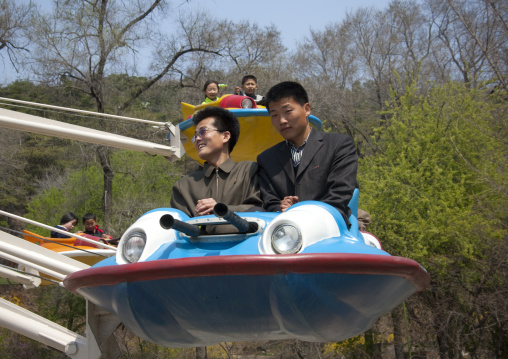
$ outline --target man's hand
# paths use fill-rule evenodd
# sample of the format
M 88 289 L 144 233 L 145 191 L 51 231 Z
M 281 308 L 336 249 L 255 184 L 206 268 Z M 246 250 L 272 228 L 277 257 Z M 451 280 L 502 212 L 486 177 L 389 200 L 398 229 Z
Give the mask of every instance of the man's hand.
M 217 202 L 212 198 L 206 198 L 204 199 L 198 200 L 197 204 L 195 208 L 196 216 L 200 216 L 212 214 L 213 213 L 213 209 Z
M 288 208 L 294 204 L 298 203 L 299 199 L 298 196 L 286 196 L 281 202 L 281 211 L 283 212 L 288 209 Z

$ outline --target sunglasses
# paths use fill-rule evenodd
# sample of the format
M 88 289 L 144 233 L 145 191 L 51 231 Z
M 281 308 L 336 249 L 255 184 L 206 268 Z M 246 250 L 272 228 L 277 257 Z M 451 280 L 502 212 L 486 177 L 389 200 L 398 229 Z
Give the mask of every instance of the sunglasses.
M 191 140 L 192 143 L 195 143 L 196 141 L 197 136 L 204 137 L 204 135 L 208 132 L 214 131 L 218 131 L 221 132 L 217 129 L 214 129 L 205 127 L 201 127 L 198 131 L 195 131 L 194 135 Z

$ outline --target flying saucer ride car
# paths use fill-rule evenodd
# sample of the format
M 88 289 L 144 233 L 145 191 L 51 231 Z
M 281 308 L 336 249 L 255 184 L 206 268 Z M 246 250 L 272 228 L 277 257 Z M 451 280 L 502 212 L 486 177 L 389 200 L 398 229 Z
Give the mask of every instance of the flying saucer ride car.
M 256 212 L 233 213 L 221 202 L 214 207 L 214 215 L 191 218 L 179 210 L 168 208 L 155 209 L 144 214 L 124 232 L 115 255 L 91 267 L 68 275 L 64 281 L 65 287 L 114 314 L 135 334 L 157 344 L 174 347 L 195 347 L 230 341 L 281 339 L 297 339 L 316 342 L 339 341 L 359 334 L 372 327 L 378 318 L 391 310 L 413 294 L 426 288 L 431 280 L 425 269 L 411 259 L 393 256 L 383 250 L 378 240 L 371 234 L 359 231 L 356 217 L 358 209 L 358 189 L 349 204 L 352 211 L 349 229 L 338 210 L 322 202 L 310 201 L 300 202 L 282 213 Z M 239 119 L 242 129 L 234 156 L 235 160 L 253 160 L 258 153 L 282 139 L 271 126 L 267 110 L 259 107 L 247 97 L 228 95 L 213 103 L 197 106 L 183 104 L 184 121 L 178 127 L 187 140 L 183 139 L 185 149 L 192 158 L 199 159 L 189 142 L 194 130 L 190 116 L 204 106 L 219 106 L 230 109 Z M 319 130 L 322 124 L 316 117 L 310 117 L 311 124 Z

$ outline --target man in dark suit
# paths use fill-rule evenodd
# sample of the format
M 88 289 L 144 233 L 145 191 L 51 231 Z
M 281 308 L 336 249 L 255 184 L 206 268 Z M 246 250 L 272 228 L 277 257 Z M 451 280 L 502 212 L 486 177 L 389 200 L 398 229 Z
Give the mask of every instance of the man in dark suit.
M 323 133 L 311 128 L 308 119 L 311 111 L 307 93 L 301 85 L 295 82 L 282 82 L 272 87 L 265 97 L 267 108 L 271 117 L 272 124 L 285 140 L 261 153 L 257 159 L 259 167 L 258 173 L 262 199 L 264 208 L 269 211 L 283 211 L 299 201 L 312 200 L 321 201 L 331 205 L 339 210 L 349 227 L 349 217 L 352 211 L 347 206 L 357 185 L 357 156 L 354 142 L 352 138 L 346 135 L 335 133 Z

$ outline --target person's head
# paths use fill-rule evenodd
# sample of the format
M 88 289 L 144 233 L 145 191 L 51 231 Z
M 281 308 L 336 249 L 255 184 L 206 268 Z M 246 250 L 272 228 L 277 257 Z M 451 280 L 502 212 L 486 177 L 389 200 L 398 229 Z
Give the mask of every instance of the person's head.
M 265 104 L 271 118 L 272 124 L 281 135 L 285 139 L 290 141 L 297 146 L 301 146 L 310 132 L 310 128 L 308 118 L 310 114 L 310 106 L 308 96 L 303 86 L 296 82 L 288 81 L 282 82 L 272 87 L 265 96 Z
M 77 225 L 78 220 L 77 216 L 74 213 L 70 212 L 66 212 L 62 217 L 60 221 L 60 225 L 61 225 L 67 229 L 69 231 Z
M 200 158 L 207 160 L 211 156 L 225 151 L 229 155 L 232 151 L 238 140 L 240 133 L 240 126 L 237 118 L 233 113 L 220 107 L 211 106 L 203 109 L 196 113 L 193 118 L 193 122 L 197 128 L 193 140 L 195 146 L 198 151 Z
M 212 100 L 216 101 L 219 91 L 219 84 L 217 81 L 211 80 L 207 80 L 209 81 L 206 81 L 203 88 L 203 92 L 205 93 L 205 96 Z
M 87 213 L 82 217 L 84 227 L 86 231 L 94 231 L 96 224 L 96 216 L 92 213 Z
M 242 89 L 245 94 L 246 95 L 250 96 L 254 96 L 256 92 L 258 87 L 257 84 L 257 78 L 253 75 L 247 75 L 242 78 Z
M 291 81 L 285 81 L 273 86 L 268 92 L 265 97 L 265 106 L 269 111 L 270 102 L 275 102 L 280 100 L 284 98 L 291 98 L 302 106 L 309 102 L 308 94 L 301 84 Z

